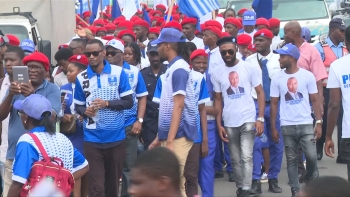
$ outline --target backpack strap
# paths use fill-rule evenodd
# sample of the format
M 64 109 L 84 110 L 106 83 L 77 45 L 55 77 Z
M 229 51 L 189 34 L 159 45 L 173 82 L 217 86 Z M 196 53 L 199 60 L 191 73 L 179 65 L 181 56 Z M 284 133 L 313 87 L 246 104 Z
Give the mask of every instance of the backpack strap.
M 50 159 L 50 158 L 44 148 L 38 137 L 33 133 L 28 132 L 27 134 L 30 135 L 39 149 L 39 150 L 41 153 L 44 159 Z

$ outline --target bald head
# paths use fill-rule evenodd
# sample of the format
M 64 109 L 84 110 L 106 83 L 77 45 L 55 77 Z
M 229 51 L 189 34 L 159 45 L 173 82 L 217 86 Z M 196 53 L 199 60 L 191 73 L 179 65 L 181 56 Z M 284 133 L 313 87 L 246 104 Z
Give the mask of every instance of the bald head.
M 300 22 L 295 21 L 291 21 L 287 23 L 284 28 L 288 31 L 293 31 L 296 35 L 296 36 L 300 37 L 301 35 L 301 27 L 299 23 Z

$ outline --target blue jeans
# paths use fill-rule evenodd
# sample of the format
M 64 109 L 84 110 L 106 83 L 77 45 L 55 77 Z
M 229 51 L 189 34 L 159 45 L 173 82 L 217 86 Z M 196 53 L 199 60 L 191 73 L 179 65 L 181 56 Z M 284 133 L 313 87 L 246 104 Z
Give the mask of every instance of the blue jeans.
M 287 169 L 289 181 L 290 186 L 292 191 L 299 191 L 300 189 L 298 175 L 298 146 L 300 145 L 305 155 L 306 159 L 306 167 L 305 180 L 311 180 L 318 177 L 317 160 L 316 145 L 316 141 L 314 135 L 314 130 L 312 124 L 302 124 L 304 125 L 299 125 L 281 126 L 283 137 L 284 144 L 287 163 Z
M 248 122 L 239 127 L 225 127 L 228 137 L 229 142 L 228 146 L 232 163 L 233 171 L 236 183 L 236 187 L 245 190 L 250 190 L 252 182 L 253 160 L 253 149 L 255 137 L 255 131 L 253 131 L 255 122 Z

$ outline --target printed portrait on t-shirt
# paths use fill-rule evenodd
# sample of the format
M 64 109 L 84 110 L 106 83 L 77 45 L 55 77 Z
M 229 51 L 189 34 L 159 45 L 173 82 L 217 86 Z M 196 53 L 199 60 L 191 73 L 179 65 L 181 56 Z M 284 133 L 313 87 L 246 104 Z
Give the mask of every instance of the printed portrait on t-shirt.
M 227 95 L 229 96 L 234 95 L 239 95 L 244 94 L 244 88 L 239 86 L 239 74 L 235 71 L 231 71 L 233 72 L 230 72 L 228 77 L 230 84 L 230 85 L 226 91 L 227 91 Z
M 288 90 L 286 94 L 285 95 L 285 101 L 291 101 L 302 100 L 303 98 L 303 96 L 301 92 L 298 92 L 298 82 L 296 78 L 294 77 L 292 77 L 287 80 L 287 84 Z

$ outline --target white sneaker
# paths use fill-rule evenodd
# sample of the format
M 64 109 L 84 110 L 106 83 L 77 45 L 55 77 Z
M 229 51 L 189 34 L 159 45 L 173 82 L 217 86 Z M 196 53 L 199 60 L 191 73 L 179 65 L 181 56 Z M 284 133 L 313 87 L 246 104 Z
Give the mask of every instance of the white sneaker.
M 264 172 L 261 177 L 261 183 L 267 183 L 268 181 L 268 174 L 267 174 Z

